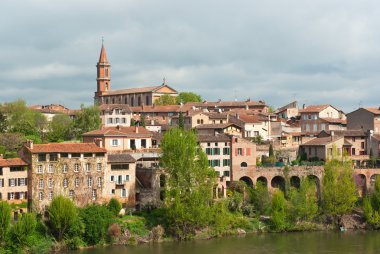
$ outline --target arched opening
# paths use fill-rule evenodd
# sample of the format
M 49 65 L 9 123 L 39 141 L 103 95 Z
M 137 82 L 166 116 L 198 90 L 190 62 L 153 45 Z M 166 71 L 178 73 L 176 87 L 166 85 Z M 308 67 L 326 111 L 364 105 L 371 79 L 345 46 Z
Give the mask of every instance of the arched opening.
M 321 198 L 320 185 L 320 181 L 318 177 L 314 175 L 308 175 L 307 178 L 308 179 L 313 183 L 315 184 L 318 197 L 319 198 Z
M 370 182 L 371 186 L 374 186 L 375 182 L 377 177 L 380 177 L 380 174 L 373 174 L 370 178 Z
M 272 179 L 271 184 L 272 188 L 277 188 L 281 190 L 281 191 L 285 191 L 285 179 L 281 176 L 276 176 Z
M 355 182 L 359 191 L 359 196 L 364 197 L 366 193 L 367 188 L 366 183 L 366 176 L 363 174 L 359 174 L 357 175 L 356 175 L 354 179 L 355 179 Z
M 268 186 L 268 182 L 266 177 L 262 176 L 258 177 L 256 181 L 256 185 L 258 184 L 262 184 L 261 185 L 266 187 Z
M 243 177 L 238 180 L 245 182 L 247 185 L 252 187 L 253 185 L 253 181 L 251 180 L 252 179 L 246 176 Z
M 298 188 L 300 187 L 300 183 L 301 181 L 299 177 L 297 176 L 292 176 L 290 179 L 290 186 L 293 187 Z
M 240 167 L 245 168 L 247 167 L 247 163 L 246 162 L 242 162 L 240 165 Z
M 163 174 L 161 174 L 160 177 L 160 185 L 161 189 L 163 187 L 165 187 L 166 183 L 166 176 Z

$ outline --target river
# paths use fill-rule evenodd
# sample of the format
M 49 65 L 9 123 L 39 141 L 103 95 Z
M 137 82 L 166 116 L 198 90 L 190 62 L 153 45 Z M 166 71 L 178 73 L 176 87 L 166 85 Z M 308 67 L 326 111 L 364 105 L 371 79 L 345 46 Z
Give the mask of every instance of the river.
M 145 244 L 137 246 L 115 246 L 70 252 L 70 254 L 173 254 L 210 254 L 214 253 L 219 254 L 245 254 L 249 253 L 260 254 L 301 254 L 308 253 L 312 254 L 317 253 L 372 254 L 380 254 L 380 232 L 376 231 L 369 231 L 365 232 L 312 232 L 290 233 L 279 233 L 251 234 L 241 237 L 228 237 L 209 240 L 201 240 L 186 242 L 173 242 L 154 244 Z

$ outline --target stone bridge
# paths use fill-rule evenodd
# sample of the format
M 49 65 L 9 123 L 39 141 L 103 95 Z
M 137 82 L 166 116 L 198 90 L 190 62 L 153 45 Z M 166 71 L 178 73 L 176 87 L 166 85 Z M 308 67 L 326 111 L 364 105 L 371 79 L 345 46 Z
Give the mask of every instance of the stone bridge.
M 284 189 L 285 185 L 285 178 L 288 177 L 291 186 L 299 187 L 301 179 L 306 178 L 313 179 L 315 182 L 319 191 L 322 183 L 324 172 L 324 166 L 296 166 L 288 168 L 290 169 L 285 172 L 283 167 L 260 167 L 250 170 L 243 170 L 239 169 L 234 171 L 232 176 L 234 181 L 238 181 L 240 180 L 245 182 L 251 186 L 255 186 L 257 182 L 261 182 L 267 186 L 269 191 L 271 191 L 276 188 Z M 360 194 L 362 194 L 372 189 L 376 176 L 380 176 L 380 169 L 353 169 L 356 184 L 357 184 Z

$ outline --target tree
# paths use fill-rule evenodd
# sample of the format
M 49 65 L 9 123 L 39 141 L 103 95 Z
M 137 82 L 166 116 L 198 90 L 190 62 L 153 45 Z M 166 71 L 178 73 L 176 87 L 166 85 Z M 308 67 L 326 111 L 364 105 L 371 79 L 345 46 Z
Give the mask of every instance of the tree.
M 25 246 L 27 244 L 27 240 L 35 231 L 37 223 L 36 219 L 35 214 L 31 213 L 24 213 L 26 214 L 22 214 L 21 218 L 15 223 L 10 232 L 10 239 L 13 243 L 14 244 L 19 247 Z
M 276 231 L 281 231 L 285 230 L 286 226 L 286 222 L 285 220 L 286 216 L 285 207 L 285 199 L 284 195 L 282 191 L 276 190 L 272 197 L 272 211 L 271 224 L 272 228 Z
M 0 146 L 5 158 L 17 157 L 17 151 L 21 148 L 23 144 L 26 140 L 24 136 L 20 133 L 1 133 L 0 136 Z
M 51 122 L 49 123 L 49 127 L 48 138 L 50 142 L 58 142 L 68 140 L 72 138 L 71 131 L 71 130 L 73 126 L 73 122 L 69 116 L 65 114 L 58 114 L 53 117 Z
M 179 113 L 179 128 L 183 130 L 184 130 L 184 117 L 182 111 Z
M 156 100 L 154 102 L 155 105 L 164 105 L 162 106 L 169 105 L 175 105 L 177 104 L 177 100 L 176 97 L 166 94 L 165 94 L 161 96 Z
M 267 186 L 263 183 L 259 181 L 258 180 L 254 189 L 252 189 L 251 196 L 251 201 L 256 209 L 258 214 L 261 215 L 268 215 L 270 211 L 271 207 L 271 201 Z
M 6 115 L 0 111 L 0 133 L 6 132 L 7 128 L 7 122 Z M 0 108 L 1 110 L 1 105 Z
M 130 126 L 135 126 L 136 125 L 136 121 L 132 118 L 130 124 Z
M 185 104 L 189 102 L 202 102 L 202 100 L 201 96 L 192 92 L 180 92 L 177 98 L 177 104 L 181 104 L 179 103 Z
M 50 206 L 48 210 L 49 214 L 49 220 L 52 231 L 56 238 L 60 241 L 68 230 L 72 227 L 77 220 L 78 215 L 74 203 L 68 198 L 59 195 L 53 199 Z
M 273 146 L 271 143 L 269 146 L 269 157 L 274 156 L 274 153 Z
M 11 219 L 11 208 L 9 204 L 5 201 L 0 201 L 0 243 L 5 240 L 5 236 L 9 228 Z
M 145 120 L 145 116 L 143 115 L 140 116 L 140 121 L 138 122 L 140 122 L 139 126 L 141 126 L 145 128 L 146 126 Z
M 76 133 L 76 137 L 79 139 L 83 133 L 85 133 L 94 130 L 99 129 L 101 125 L 100 112 L 100 110 L 98 106 L 94 106 L 84 107 L 84 105 L 81 105 L 81 109 L 76 115 L 74 122 L 74 128 Z
M 257 143 L 255 144 L 261 145 L 263 142 L 263 137 L 260 135 L 257 136 L 252 138 L 252 142 Z
M 373 193 L 363 199 L 363 207 L 364 215 L 366 219 L 373 227 L 377 229 L 380 228 L 380 177 L 376 177 L 374 189 Z
M 178 239 L 185 239 L 190 237 L 195 233 L 195 229 L 206 226 L 210 222 L 212 211 L 211 207 L 212 201 L 212 190 L 216 178 L 215 173 L 208 165 L 207 155 L 198 147 L 196 135 L 191 131 L 185 131 L 178 128 L 173 128 L 166 132 L 161 143 L 162 153 L 161 162 L 169 176 L 166 184 L 164 205 L 166 209 L 167 218 L 169 229 Z
M 107 232 L 108 227 L 111 225 L 112 221 L 113 214 L 104 206 L 96 205 L 90 205 L 80 210 L 80 216 L 82 219 L 85 226 L 85 229 L 83 237 L 85 242 L 90 245 L 94 245 L 99 243 L 100 241 L 105 239 Z
M 108 210 L 112 212 L 115 215 L 113 216 L 117 216 L 119 213 L 122 207 L 119 201 L 115 198 L 111 198 L 108 204 L 107 205 Z
M 323 180 L 323 208 L 325 213 L 334 216 L 343 214 L 349 212 L 353 209 L 358 197 L 356 186 L 352 175 L 351 162 L 348 161 L 344 162 L 336 160 L 333 160 L 328 162 L 325 166 L 325 174 Z

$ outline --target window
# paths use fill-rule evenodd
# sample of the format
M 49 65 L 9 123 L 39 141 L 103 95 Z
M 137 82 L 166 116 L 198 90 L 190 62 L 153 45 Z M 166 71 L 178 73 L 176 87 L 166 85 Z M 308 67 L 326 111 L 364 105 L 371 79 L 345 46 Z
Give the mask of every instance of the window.
M 86 163 L 86 172 L 89 172 L 91 168 L 91 165 L 88 163 Z
M 215 146 L 218 146 L 218 143 L 215 143 Z
M 229 147 L 225 147 L 224 149 L 223 147 L 223 155 L 230 155 L 230 148 Z
M 107 118 L 107 122 L 108 124 L 112 124 L 113 119 L 111 118 Z
M 223 166 L 230 166 L 230 159 L 223 159 Z
M 127 197 L 127 190 L 125 189 L 121 189 L 120 194 L 121 197 Z
M 146 139 L 142 139 L 141 142 L 141 147 L 143 148 L 147 148 L 147 144 Z
M 44 183 L 43 179 L 39 179 L 39 185 L 38 183 L 39 189 L 43 189 L 44 187 Z
M 63 167 L 63 173 L 67 173 L 67 164 L 64 164 Z
M 111 140 L 112 143 L 110 144 L 113 146 L 118 146 L 119 144 L 118 140 L 116 139 Z
M 37 168 L 37 173 L 42 174 L 43 172 L 43 165 L 38 165 Z
M 48 188 L 53 188 L 53 180 L 54 179 L 50 178 L 48 180 Z
M 68 180 L 66 177 L 63 181 L 63 187 L 66 188 L 68 187 Z
M 71 157 L 74 158 L 80 158 L 81 156 L 81 154 L 79 153 L 75 153 L 71 154 Z
M 120 119 L 119 118 L 115 118 L 115 123 L 118 124 L 120 123 Z
M 13 200 L 14 198 L 14 194 L 15 193 L 11 192 L 9 193 L 8 194 L 8 200 Z
M 98 177 L 97 182 L 97 186 L 100 187 L 102 186 L 102 178 L 100 177 Z
M 76 163 L 74 168 L 74 172 L 79 172 L 79 165 L 80 164 Z
M 316 132 L 318 131 L 318 124 L 313 124 L 313 131 Z
M 51 190 L 49 193 L 49 200 L 52 200 L 53 198 L 53 192 Z
M 96 198 L 97 194 L 96 196 L 96 191 L 94 188 L 92 191 L 92 198 L 95 199 L 96 199 Z
M 213 154 L 218 155 L 220 155 L 220 148 L 214 148 L 213 150 Z
M 4 179 L 0 179 L 0 187 L 4 187 Z
M 129 182 L 129 175 L 125 175 L 125 181 L 128 182 Z
M 61 158 L 68 158 L 68 153 L 61 153 Z
M 101 163 L 97 163 L 97 171 L 101 171 L 102 167 L 102 164 Z
M 200 124 L 200 119 L 197 119 L 197 124 Z
M 247 167 L 247 163 L 246 162 L 242 162 L 240 165 L 240 167 L 245 168 Z
M 75 187 L 79 187 L 80 181 L 79 177 L 76 177 L 75 182 Z
M 210 148 L 206 148 L 206 154 L 208 155 L 212 155 L 212 149 Z
M 326 130 L 326 126 L 325 123 L 321 123 L 321 130 Z
M 210 146 L 211 144 L 212 143 L 207 143 L 207 146 Z
M 114 176 L 112 174 L 110 177 L 110 181 L 113 182 L 114 182 Z
M 54 173 L 54 168 L 52 164 L 49 164 L 48 167 L 48 173 Z
M 228 177 L 230 177 L 230 171 L 224 171 L 223 174 L 223 176 Z
M 126 118 L 121 118 L 121 123 L 125 124 L 126 122 Z
M 72 190 L 70 190 L 69 192 L 69 196 L 72 200 L 74 196 L 74 191 Z
M 131 139 L 130 142 L 130 149 L 131 149 L 135 150 L 136 148 L 136 144 L 135 139 Z
M 43 193 L 41 192 L 39 192 L 39 201 L 42 201 L 43 199 Z
M 111 164 L 111 170 L 129 170 L 129 164 Z
M 241 148 L 237 148 L 237 154 L 239 155 L 243 155 L 243 149 Z
M 364 149 L 365 145 L 365 143 L 363 142 L 361 142 L 361 149 Z
M 49 154 L 49 160 L 52 161 L 57 161 L 58 159 L 58 154 L 56 153 L 53 153 Z
M 305 125 L 306 131 L 306 132 L 310 132 L 310 125 L 308 124 Z
M 46 154 L 38 154 L 38 161 L 46 161 Z
M 87 179 L 87 183 L 88 187 L 92 187 L 93 183 L 93 181 L 92 177 L 88 177 Z

